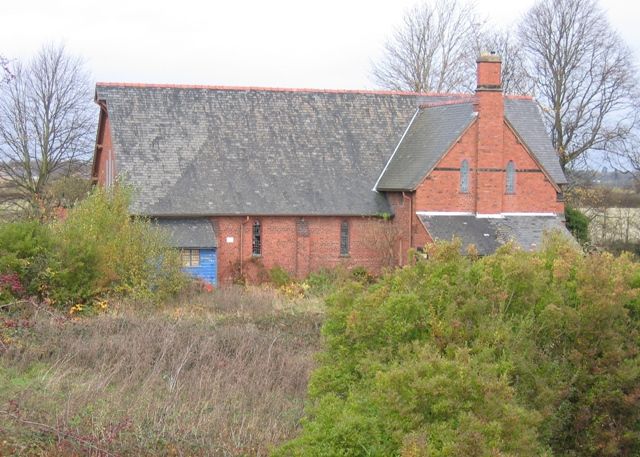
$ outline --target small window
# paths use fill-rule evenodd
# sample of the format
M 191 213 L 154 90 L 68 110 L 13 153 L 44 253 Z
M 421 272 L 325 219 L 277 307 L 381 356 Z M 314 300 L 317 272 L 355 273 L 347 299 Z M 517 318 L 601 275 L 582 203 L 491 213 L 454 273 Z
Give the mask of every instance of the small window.
M 507 165 L 506 172 L 506 194 L 515 194 L 516 180 L 516 174 L 515 165 L 513 161 L 509 161 Z
M 348 221 L 342 221 L 340 228 L 340 255 L 345 256 L 349 255 L 349 225 Z
M 182 263 L 183 267 L 198 267 L 200 264 L 200 253 L 198 249 L 182 249 L 181 254 Z
M 465 158 L 462 162 L 460 169 L 460 193 L 468 193 L 469 189 L 469 167 L 468 162 Z
M 252 254 L 255 256 L 261 256 L 261 226 L 260 222 L 256 220 L 253 224 L 252 241 Z

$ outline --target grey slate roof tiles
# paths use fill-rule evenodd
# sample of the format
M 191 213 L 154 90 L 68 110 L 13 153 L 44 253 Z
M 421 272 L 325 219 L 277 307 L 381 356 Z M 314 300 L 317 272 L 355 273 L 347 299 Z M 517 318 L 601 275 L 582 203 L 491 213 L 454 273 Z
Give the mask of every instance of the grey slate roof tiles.
M 468 245 L 475 245 L 479 254 L 486 255 L 495 251 L 500 245 L 513 241 L 525 250 L 537 250 L 541 247 L 545 232 L 556 230 L 569 239 L 574 240 L 560 217 L 551 215 L 504 216 L 503 218 L 478 218 L 473 215 L 432 215 L 418 214 L 420 220 L 431 236 L 436 240 L 451 241 L 454 237 L 460 239 L 462 243 L 462 250 L 465 251 Z
M 473 120 L 472 97 L 456 95 L 435 96 L 368 92 L 214 88 L 97 84 L 96 98 L 107 103 L 118 174 L 136 189 L 131 213 L 155 216 L 256 215 L 372 215 L 391 212 L 385 195 L 371 190 L 380 176 L 378 190 L 412 190 Z M 553 179 L 560 184 L 566 181 L 533 101 L 505 99 L 505 114 L 507 119 Z M 398 143 L 419 105 L 452 102 L 452 104 L 421 108 L 402 142 Z M 396 154 L 388 161 L 397 145 Z
M 136 196 L 131 209 L 133 213 L 160 216 L 228 215 L 237 214 L 302 215 L 372 215 L 391 212 L 386 197 L 371 190 L 377 178 L 419 104 L 449 98 L 437 97 L 350 92 L 324 92 L 212 89 L 99 85 L 96 90 L 97 99 L 105 101 L 109 113 L 118 174 L 136 187 Z
M 474 118 L 473 98 L 467 103 L 448 104 L 422 107 L 383 172 L 376 187 L 379 191 L 392 190 L 414 190 L 470 124 Z M 543 168 L 557 184 L 563 184 L 567 182 L 545 128 L 534 100 L 505 97 L 505 117 Z
M 204 249 L 217 247 L 217 238 L 213 228 L 209 220 L 202 218 L 198 219 L 194 218 L 192 219 L 158 219 L 154 221 L 158 227 L 166 232 L 171 246 L 179 248 L 199 248 Z
M 531 100 L 505 97 L 505 116 L 508 121 L 516 131 L 525 144 L 533 153 L 550 177 L 558 184 L 566 184 L 567 180 L 560 166 L 557 154 L 552 145 L 545 127 L 538 106 Z
M 426 175 L 475 118 L 472 102 L 461 104 L 455 104 L 421 108 L 417 114 L 379 180 L 376 187 L 379 191 L 408 190 L 414 190 Z

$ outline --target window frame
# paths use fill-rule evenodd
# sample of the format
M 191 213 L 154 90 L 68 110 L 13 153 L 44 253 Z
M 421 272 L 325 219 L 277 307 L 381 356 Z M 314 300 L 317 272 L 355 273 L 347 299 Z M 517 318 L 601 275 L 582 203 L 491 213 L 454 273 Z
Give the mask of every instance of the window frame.
M 348 220 L 342 220 L 340 224 L 340 257 L 348 257 L 350 254 L 350 225 Z
M 256 219 L 252 225 L 252 256 L 257 257 L 262 256 L 262 225 L 260 221 Z
M 181 263 L 183 268 L 192 268 L 201 266 L 201 260 L 200 249 L 190 248 L 182 248 L 181 251 Z M 185 258 L 187 260 L 185 263 Z

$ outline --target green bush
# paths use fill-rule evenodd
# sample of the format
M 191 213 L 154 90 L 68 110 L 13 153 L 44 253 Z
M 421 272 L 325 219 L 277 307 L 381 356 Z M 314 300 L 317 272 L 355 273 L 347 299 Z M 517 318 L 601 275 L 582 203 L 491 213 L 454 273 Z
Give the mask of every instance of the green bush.
M 47 225 L 36 222 L 19 222 L 0 225 L 0 274 L 16 273 L 28 293 L 59 307 L 67 307 L 79 304 L 89 305 L 97 298 L 109 295 L 116 295 L 147 299 L 161 299 L 178 291 L 186 281 L 181 269 L 178 252 L 170 248 L 164 235 L 147 220 L 130 216 L 128 210 L 130 198 L 127 189 L 115 188 L 109 190 L 97 189 L 86 199 L 69 211 L 67 218 Z
M 165 234 L 145 219 L 131 217 L 129 213 L 130 190 L 120 187 L 105 189 L 96 188 L 91 195 L 71 210 L 65 220 L 53 226 L 53 232 L 58 245 L 56 260 L 61 269 L 55 276 L 56 292 L 63 294 L 56 297 L 60 303 L 69 304 L 74 296 L 86 301 L 92 296 L 110 293 L 145 299 L 166 297 L 178 291 L 184 284 L 185 278 L 181 270 L 179 253 L 169 247 Z M 64 297 L 67 291 L 73 296 Z
M 34 221 L 22 221 L 19 222 L 0 224 L 0 274 L 8 274 L 15 273 L 26 291 L 33 294 L 37 292 L 38 284 L 34 279 L 39 276 L 46 267 L 47 260 L 50 256 L 53 243 L 49 227 Z
M 310 382 L 307 415 L 301 436 L 276 451 L 275 455 L 405 456 L 570 456 L 639 455 L 640 451 L 640 304 L 640 267 L 626 255 L 595 254 L 587 257 L 562 239 L 551 236 L 540 253 L 523 252 L 508 244 L 493 255 L 475 260 L 461 255 L 457 244 L 440 244 L 430 247 L 429 259 L 389 274 L 372 286 L 351 282 L 327 300 L 327 317 L 323 329 L 325 348 Z
M 270 282 L 277 287 L 282 287 L 292 282 L 292 280 L 289 274 L 285 269 L 280 266 L 275 266 L 268 271 Z
M 567 205 L 565 209 L 565 213 L 566 225 L 569 230 L 581 245 L 589 242 L 589 220 L 587 216 L 579 210 Z

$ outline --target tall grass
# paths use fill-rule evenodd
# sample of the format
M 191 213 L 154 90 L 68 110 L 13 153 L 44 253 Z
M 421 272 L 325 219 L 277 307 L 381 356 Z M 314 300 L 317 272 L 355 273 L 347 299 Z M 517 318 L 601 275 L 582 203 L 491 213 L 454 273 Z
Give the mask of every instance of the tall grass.
M 150 309 L 125 303 L 98 317 L 75 320 L 40 310 L 31 310 L 23 320 L 30 324 L 6 346 L 0 360 L 0 455 L 78 455 L 208 455 L 221 456 L 266 455 L 270 448 L 294 436 L 301 418 L 308 377 L 319 342 L 319 328 L 322 315 L 315 304 L 304 303 L 290 304 L 269 291 L 231 288 L 205 295 L 190 294 L 168 307 Z

